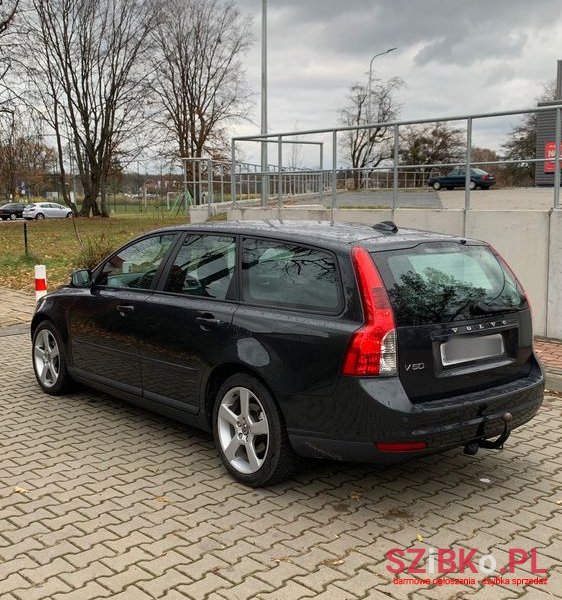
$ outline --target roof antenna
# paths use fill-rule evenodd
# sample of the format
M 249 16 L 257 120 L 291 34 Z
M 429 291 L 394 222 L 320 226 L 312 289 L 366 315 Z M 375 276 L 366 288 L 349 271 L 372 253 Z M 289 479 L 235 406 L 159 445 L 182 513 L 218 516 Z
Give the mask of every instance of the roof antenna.
M 397 226 L 393 221 L 387 220 L 388 221 L 383 221 L 375 224 L 373 227 L 376 230 L 388 233 L 395 233 L 399 230 Z

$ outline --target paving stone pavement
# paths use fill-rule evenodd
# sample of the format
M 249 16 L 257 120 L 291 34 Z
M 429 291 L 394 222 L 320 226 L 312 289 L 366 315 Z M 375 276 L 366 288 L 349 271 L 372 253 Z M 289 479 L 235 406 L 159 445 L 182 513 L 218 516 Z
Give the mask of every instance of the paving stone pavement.
M 548 396 L 538 416 L 526 426 L 515 431 L 503 451 L 482 451 L 475 457 L 464 456 L 459 449 L 390 468 L 307 461 L 291 480 L 268 489 L 253 490 L 233 482 L 221 466 L 209 435 L 86 388 L 59 399 L 44 395 L 35 383 L 29 359 L 31 348 L 28 334 L 18 327 L 5 329 L 0 341 L 0 428 L 2 451 L 0 462 L 0 596 L 1 600 L 180 599 L 317 599 L 395 598 L 448 599 L 561 598 L 562 585 L 562 400 Z M 483 574 L 450 575 L 455 578 L 476 577 L 474 585 L 395 584 L 385 553 L 392 549 L 428 548 L 478 549 L 477 558 L 491 551 L 501 567 L 506 564 L 509 548 L 536 549 L 537 566 L 548 569 L 548 583 L 482 585 Z M 530 562 L 523 564 L 510 576 L 533 579 Z M 400 574 L 401 578 L 437 576 Z

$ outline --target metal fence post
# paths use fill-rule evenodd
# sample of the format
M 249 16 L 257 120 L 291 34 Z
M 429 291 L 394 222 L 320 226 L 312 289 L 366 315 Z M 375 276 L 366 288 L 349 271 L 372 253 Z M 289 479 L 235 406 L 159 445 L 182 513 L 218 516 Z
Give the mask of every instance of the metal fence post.
M 279 219 L 281 219 L 282 197 L 282 162 L 283 158 L 282 149 L 282 138 L 280 135 L 278 138 L 278 191 L 277 189 L 278 195 L 278 201 Z
M 320 185 L 320 193 L 319 197 L 320 199 L 320 203 L 322 203 L 322 198 L 324 195 L 324 141 L 320 145 L 320 175 L 319 179 Z
M 212 159 L 207 159 L 207 167 L 208 171 L 207 176 L 207 195 L 208 213 L 209 218 L 212 213 L 212 209 L 211 205 L 213 202 L 213 194 L 212 163 Z
M 467 142 L 465 164 L 465 210 L 470 210 L 471 194 L 470 186 L 471 178 L 471 157 L 472 135 L 472 118 L 468 116 L 467 121 Z
M 392 206 L 393 211 L 397 208 L 398 194 L 398 174 L 399 152 L 399 127 L 396 123 L 394 126 L 394 146 L 393 159 L 394 163 L 393 168 L 393 183 Z
M 561 181 L 560 164 L 560 155 L 561 133 L 561 108 L 556 108 L 556 121 L 555 144 L 556 145 L 555 152 L 555 160 L 554 183 L 554 209 L 560 209 L 560 185 Z
M 231 202 L 233 207 L 237 206 L 236 191 L 235 168 L 235 140 L 233 139 L 231 143 L 231 180 L 230 184 L 231 190 Z
M 336 206 L 336 199 L 337 173 L 336 169 L 337 157 L 337 131 L 333 129 L 332 136 L 332 142 L 333 146 L 332 151 L 332 190 L 331 213 L 331 224 L 334 225 L 334 210 Z
M 185 211 L 186 217 L 189 213 L 188 200 L 188 192 L 187 169 L 187 159 L 182 159 L 183 171 L 183 175 L 184 175 L 183 179 L 184 193 Z

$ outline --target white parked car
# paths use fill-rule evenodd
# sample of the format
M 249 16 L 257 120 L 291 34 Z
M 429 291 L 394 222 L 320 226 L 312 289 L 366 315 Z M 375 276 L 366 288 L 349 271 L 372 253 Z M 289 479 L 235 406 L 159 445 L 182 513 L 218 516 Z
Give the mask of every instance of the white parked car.
M 23 217 L 28 220 L 35 219 L 39 220 L 47 218 L 68 218 L 72 216 L 72 211 L 67 207 L 57 203 L 47 202 L 40 202 L 29 204 L 24 208 Z

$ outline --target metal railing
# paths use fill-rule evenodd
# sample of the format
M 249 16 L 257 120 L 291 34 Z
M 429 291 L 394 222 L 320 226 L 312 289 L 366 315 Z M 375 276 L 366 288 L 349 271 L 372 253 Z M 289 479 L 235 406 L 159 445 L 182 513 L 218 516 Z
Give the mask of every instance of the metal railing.
M 465 177 L 464 210 L 471 209 L 471 168 L 481 165 L 539 164 L 554 161 L 553 178 L 553 209 L 560 209 L 560 169 L 562 112 L 562 102 L 546 106 L 506 111 L 424 119 L 310 130 L 233 137 L 231 143 L 231 163 L 235 167 L 230 169 L 230 197 L 234 205 L 239 201 L 242 177 L 240 167 L 236 160 L 237 148 L 241 143 L 270 142 L 278 145 L 278 165 L 265 172 L 256 170 L 253 175 L 260 178 L 259 186 L 266 186 L 268 191 L 267 197 L 276 196 L 277 205 L 280 209 L 291 188 L 286 181 L 295 174 L 283 167 L 283 143 L 316 144 L 321 148 L 319 169 L 304 170 L 307 183 L 303 186 L 320 197 L 331 196 L 331 211 L 336 208 L 338 191 L 341 187 L 341 174 L 346 171 L 359 171 L 338 164 L 340 156 L 339 143 L 343 133 L 376 130 L 391 131 L 391 155 L 379 166 L 360 169 L 359 180 L 365 189 L 378 188 L 384 179 L 386 188 L 392 189 L 392 210 L 398 208 L 398 190 L 407 186 L 408 179 L 406 174 L 410 173 L 410 186 L 413 180 L 412 173 L 416 174 L 415 188 L 424 186 L 432 170 L 450 167 L 465 167 Z M 553 157 L 542 157 L 530 156 L 525 158 L 476 161 L 472 159 L 473 129 L 476 122 L 493 118 L 543 113 L 555 111 L 555 151 Z M 405 127 L 437 123 L 464 123 L 466 130 L 464 160 L 446 163 L 410 164 L 400 164 L 400 130 Z M 331 168 L 324 169 L 324 144 L 331 145 Z M 313 140 L 301 140 L 306 136 L 313 136 Z

